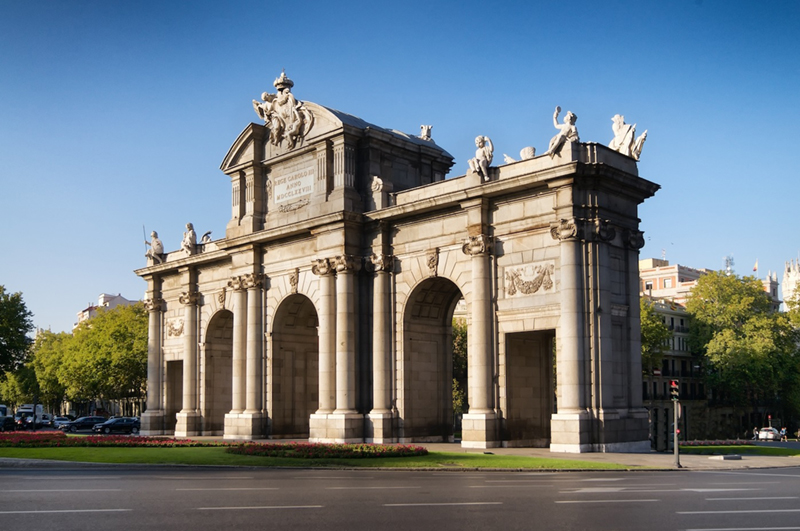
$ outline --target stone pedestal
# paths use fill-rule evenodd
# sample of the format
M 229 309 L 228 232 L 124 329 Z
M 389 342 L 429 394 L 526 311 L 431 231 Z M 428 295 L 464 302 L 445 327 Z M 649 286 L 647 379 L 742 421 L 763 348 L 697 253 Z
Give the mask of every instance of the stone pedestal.
M 592 446 L 589 441 L 591 419 L 589 414 L 585 412 L 577 412 L 573 413 L 567 413 L 553 414 L 551 418 L 551 439 L 550 452 L 573 453 L 580 453 L 592 451 Z
M 392 430 L 393 416 L 391 412 L 372 412 L 367 415 L 365 441 L 369 443 L 386 444 L 394 442 Z
M 194 411 L 188 412 L 182 411 L 176 414 L 177 421 L 174 433 L 176 437 L 191 437 L 200 435 L 200 422 L 201 418 L 198 412 Z
M 269 422 L 259 413 L 229 413 L 225 415 L 224 426 L 224 433 L 223 438 L 227 440 L 250 440 L 263 439 L 268 431 L 265 421 Z
M 500 446 L 500 442 L 496 440 L 497 424 L 497 420 L 493 411 L 486 413 L 467 413 L 462 416 L 462 439 L 461 446 L 464 448 L 495 448 Z
M 364 415 L 357 413 L 341 413 L 319 414 L 314 413 L 310 417 L 310 433 L 309 442 L 320 443 L 358 443 L 364 441 Z
M 164 410 L 153 409 L 148 409 L 141 415 L 141 428 L 140 433 L 144 436 L 149 436 L 164 435 L 164 420 L 165 414 Z

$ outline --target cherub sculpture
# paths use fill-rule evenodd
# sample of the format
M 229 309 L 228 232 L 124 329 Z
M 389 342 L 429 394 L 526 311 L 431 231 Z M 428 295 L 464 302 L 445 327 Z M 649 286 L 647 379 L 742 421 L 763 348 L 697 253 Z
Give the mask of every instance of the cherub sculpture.
M 609 145 L 610 148 L 634 159 L 638 161 L 645 141 L 647 137 L 647 130 L 636 139 L 635 132 L 636 124 L 626 124 L 623 115 L 616 114 L 612 119 L 612 129 L 614 133 L 614 137 Z
M 577 120 L 577 116 L 569 110 L 565 116 L 563 125 L 558 123 L 558 116 L 561 111 L 561 107 L 557 106 L 553 115 L 553 119 L 554 127 L 560 131 L 550 141 L 547 153 L 552 157 L 559 153 L 565 142 L 580 142 L 577 128 L 575 124 Z
M 493 145 L 490 139 L 485 136 L 477 136 L 475 142 L 477 148 L 475 157 L 468 161 L 469 166 L 472 171 L 482 176 L 484 181 L 489 181 L 489 174 L 488 170 L 493 158 Z

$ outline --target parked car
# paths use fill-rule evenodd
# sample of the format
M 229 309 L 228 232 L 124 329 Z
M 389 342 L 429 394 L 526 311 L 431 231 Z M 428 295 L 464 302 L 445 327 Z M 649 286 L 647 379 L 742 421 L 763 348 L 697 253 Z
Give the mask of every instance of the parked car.
M 119 433 L 138 434 L 140 430 L 140 422 L 138 418 L 130 417 L 116 417 L 99 424 L 97 424 L 92 428 L 94 432 L 107 434 L 114 433 Z
M 761 428 L 758 434 L 758 440 L 763 440 L 780 441 L 780 434 L 778 430 L 774 428 L 770 428 L 764 427 L 766 428 Z
M 16 430 L 16 424 L 14 418 L 15 417 L 7 416 L 2 418 L 2 422 L 0 422 L 0 432 L 12 431 Z
M 63 424 L 67 424 L 73 420 L 68 417 L 62 416 L 58 416 L 53 418 L 53 427 L 57 429 L 60 429 Z
M 71 422 L 67 423 L 61 425 L 60 429 L 74 433 L 80 430 L 91 430 L 95 424 L 99 424 L 106 421 L 105 417 L 99 416 L 83 416 Z

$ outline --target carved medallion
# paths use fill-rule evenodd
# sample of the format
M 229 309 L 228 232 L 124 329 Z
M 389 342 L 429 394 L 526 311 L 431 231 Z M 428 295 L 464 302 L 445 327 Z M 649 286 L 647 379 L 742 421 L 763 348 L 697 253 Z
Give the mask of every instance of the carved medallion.
M 168 336 L 173 337 L 178 337 L 182 335 L 184 327 L 184 323 L 183 319 L 175 319 L 167 322 L 167 326 Z

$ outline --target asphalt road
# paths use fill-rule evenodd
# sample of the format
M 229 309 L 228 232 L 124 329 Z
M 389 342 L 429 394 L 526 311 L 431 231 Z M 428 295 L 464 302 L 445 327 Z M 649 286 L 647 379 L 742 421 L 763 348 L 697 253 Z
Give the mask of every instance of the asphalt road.
M 452 472 L 151 467 L 75 468 L 0 468 L 0 527 L 3 531 L 112 529 L 117 530 L 348 530 L 540 530 L 724 530 L 737 531 L 763 529 L 800 530 L 800 468 L 718 471 L 534 473 L 530 472 Z

